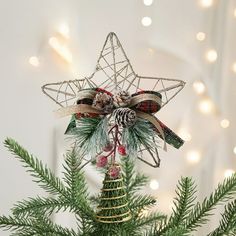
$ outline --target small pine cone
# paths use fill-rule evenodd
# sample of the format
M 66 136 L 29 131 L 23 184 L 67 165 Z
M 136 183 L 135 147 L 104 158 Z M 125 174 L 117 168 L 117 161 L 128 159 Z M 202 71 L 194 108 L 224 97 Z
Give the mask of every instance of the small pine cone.
M 125 128 L 125 127 L 129 127 L 133 125 L 136 121 L 136 113 L 135 111 L 128 108 L 117 108 L 113 113 L 115 120 L 115 122 L 116 124 Z
M 131 100 L 131 97 L 128 91 L 120 91 L 114 95 L 113 98 L 114 105 L 117 107 L 126 107 L 130 104 Z
M 99 92 L 101 93 L 97 93 L 93 101 L 92 107 L 97 108 L 95 109 L 100 110 L 106 113 L 112 112 L 111 111 L 113 107 L 113 100 L 111 96 L 106 93 Z

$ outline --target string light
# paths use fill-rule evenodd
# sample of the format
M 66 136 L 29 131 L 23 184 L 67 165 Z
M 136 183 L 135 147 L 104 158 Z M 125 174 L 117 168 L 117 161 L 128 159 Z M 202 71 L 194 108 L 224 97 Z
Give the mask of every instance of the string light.
M 159 187 L 159 183 L 156 179 L 152 179 L 154 180 L 151 180 L 149 185 L 152 190 L 157 190 Z
M 206 34 L 203 32 L 198 32 L 196 35 L 196 39 L 199 41 L 204 41 L 206 37 Z
M 60 25 L 58 31 L 60 34 L 66 38 L 69 38 L 69 35 L 70 31 L 69 26 L 65 23 L 64 23 Z
M 153 4 L 153 0 L 143 0 L 144 5 L 149 6 Z
M 205 85 L 202 81 L 198 80 L 193 83 L 193 87 L 196 93 L 199 94 L 203 94 L 204 93 L 206 89 Z
M 231 169 L 227 169 L 226 171 L 225 169 L 224 176 L 226 178 L 228 178 L 232 176 L 235 172 L 235 171 Z
M 195 164 L 199 162 L 201 157 L 200 152 L 196 151 L 197 150 L 193 150 L 188 152 L 186 157 L 187 157 L 188 162 L 193 163 L 191 164 Z
M 178 134 L 184 141 L 190 141 L 192 138 L 191 134 L 190 134 L 186 128 L 180 128 Z
M 234 154 L 236 154 L 236 145 L 233 150 Z
M 232 67 L 233 72 L 236 73 L 236 62 L 235 62 Z
M 68 63 L 72 63 L 72 55 L 70 51 L 65 45 L 61 44 L 59 40 L 55 37 L 51 37 L 49 40 L 49 45 L 56 51 L 58 55 L 60 55 L 63 60 L 64 60 Z
M 228 128 L 230 124 L 229 120 L 228 119 L 225 119 L 221 120 L 220 124 L 222 128 Z
M 204 99 L 200 101 L 199 104 L 199 109 L 202 113 L 207 114 L 209 114 L 213 112 L 214 106 L 213 102 L 209 99 Z
M 212 6 L 213 4 L 213 0 L 201 0 L 201 2 L 200 3 L 202 7 L 207 8 Z
M 32 66 L 37 67 L 39 66 L 39 61 L 38 57 L 34 56 L 33 56 L 29 58 L 29 62 Z
M 209 50 L 208 50 L 206 54 L 206 59 L 211 63 L 215 62 L 216 61 L 218 56 L 216 51 L 213 49 Z
M 143 17 L 141 23 L 142 21 L 142 25 L 146 27 L 150 26 L 152 23 L 152 19 L 149 17 Z

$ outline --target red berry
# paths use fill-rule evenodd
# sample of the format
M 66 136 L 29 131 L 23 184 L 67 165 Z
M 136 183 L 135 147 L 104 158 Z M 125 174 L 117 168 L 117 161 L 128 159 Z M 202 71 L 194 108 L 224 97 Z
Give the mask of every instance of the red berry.
M 118 153 L 122 156 L 126 156 L 127 155 L 125 146 L 121 145 L 119 146 L 118 147 Z
M 120 168 L 116 166 L 113 166 L 109 168 L 109 172 L 108 173 L 111 178 L 115 179 L 119 177 L 120 173 Z
M 99 156 L 98 155 L 96 162 L 97 167 L 105 167 L 107 165 L 108 161 L 108 160 L 106 156 L 101 156 L 103 155 Z
M 108 152 L 110 152 L 113 148 L 113 144 L 112 143 L 108 143 L 107 145 L 103 147 L 103 151 Z

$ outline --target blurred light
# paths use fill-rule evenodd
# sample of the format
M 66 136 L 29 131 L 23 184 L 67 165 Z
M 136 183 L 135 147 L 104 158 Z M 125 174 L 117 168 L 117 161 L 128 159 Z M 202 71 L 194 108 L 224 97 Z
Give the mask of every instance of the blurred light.
M 69 38 L 69 35 L 70 31 L 69 26 L 65 23 L 64 23 L 60 25 L 58 31 L 60 34 L 66 38 Z
M 226 178 L 228 178 L 232 176 L 235 172 L 235 171 L 231 169 L 227 169 L 226 171 L 225 169 L 224 176 Z
M 196 39 L 200 41 L 204 41 L 206 36 L 207 35 L 203 32 L 198 32 L 196 35 Z
M 192 137 L 188 130 L 184 128 L 180 128 L 178 134 L 184 141 L 189 141 L 193 138 Z
M 72 55 L 70 51 L 65 45 L 61 44 L 59 40 L 55 37 L 51 37 L 49 40 L 49 45 L 56 51 L 58 55 L 60 55 L 62 59 L 63 59 L 68 63 L 72 63 Z
M 201 158 L 200 152 L 193 150 L 191 152 L 190 150 L 187 154 L 187 158 L 188 162 L 192 163 L 193 164 L 198 163 L 200 160 L 200 156 Z
M 149 17 L 143 17 L 142 20 L 142 25 L 146 27 L 151 25 L 152 23 L 152 19 Z
M 236 62 L 235 62 L 232 67 L 233 72 L 236 73 Z
M 236 154 L 236 145 L 233 150 L 234 154 Z
M 234 17 L 236 17 L 236 7 L 234 10 Z
M 155 52 L 156 51 L 152 48 L 148 48 L 148 52 L 151 54 L 154 54 Z
M 33 56 L 29 58 L 29 62 L 32 66 L 37 67 L 39 66 L 39 61 L 38 57 L 34 56 Z
M 198 80 L 193 83 L 193 87 L 197 94 L 201 94 L 205 92 L 206 88 L 204 83 L 202 81 Z
M 200 2 L 201 6 L 205 8 L 210 7 L 213 5 L 213 0 L 201 0 Z
M 212 50 L 207 51 L 206 55 L 206 59 L 210 62 L 211 62 L 211 63 L 216 61 L 218 56 L 216 51 L 214 49 L 210 49 Z
M 229 120 L 228 119 L 225 119 L 221 120 L 220 124 L 222 128 L 228 128 L 230 124 Z
M 159 187 L 159 182 L 157 180 L 153 179 L 154 180 L 151 180 L 149 185 L 152 190 L 157 190 Z
M 202 113 L 207 114 L 209 114 L 213 112 L 214 107 L 213 102 L 209 99 L 204 99 L 200 101 L 199 104 L 199 109 Z
M 143 0 L 144 5 L 148 6 L 152 5 L 153 1 L 154 0 Z

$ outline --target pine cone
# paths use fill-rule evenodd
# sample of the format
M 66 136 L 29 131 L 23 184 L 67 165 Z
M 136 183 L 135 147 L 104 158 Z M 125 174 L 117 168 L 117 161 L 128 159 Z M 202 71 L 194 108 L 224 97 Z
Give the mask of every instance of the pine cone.
M 113 113 L 115 119 L 115 123 L 119 125 L 120 126 L 125 127 L 129 127 L 133 125 L 136 121 L 136 113 L 135 111 L 128 108 L 117 108 Z
M 106 113 L 112 112 L 111 111 L 113 107 L 113 100 L 111 96 L 106 93 L 103 93 L 101 92 L 97 94 L 96 95 L 93 101 L 92 107 L 96 108 L 98 110 L 104 111 Z
M 115 106 L 118 107 L 126 107 L 130 104 L 131 100 L 131 97 L 128 91 L 121 91 L 117 93 L 113 96 L 113 101 Z

